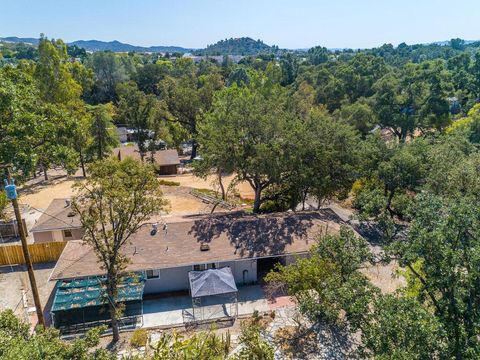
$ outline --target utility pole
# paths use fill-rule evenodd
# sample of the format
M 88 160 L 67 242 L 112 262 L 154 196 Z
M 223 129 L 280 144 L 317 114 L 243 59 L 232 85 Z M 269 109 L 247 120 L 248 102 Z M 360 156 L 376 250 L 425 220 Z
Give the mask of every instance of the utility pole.
M 8 199 L 12 200 L 12 205 L 14 209 L 16 219 L 21 240 L 23 253 L 26 264 L 36 311 L 37 316 L 38 320 L 38 324 L 45 327 L 44 317 L 37 286 L 34 272 L 30 256 L 27 242 L 26 235 L 21 216 L 18 203 L 17 196 L 16 186 L 14 182 L 11 178 L 8 166 L 5 166 L 6 176 L 7 174 L 7 180 L 5 180 L 5 189 Z

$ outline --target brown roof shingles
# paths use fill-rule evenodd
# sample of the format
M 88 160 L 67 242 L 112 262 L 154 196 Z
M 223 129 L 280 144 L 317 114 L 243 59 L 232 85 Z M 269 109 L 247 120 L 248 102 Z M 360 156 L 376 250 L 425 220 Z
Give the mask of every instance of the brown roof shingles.
M 323 210 L 319 212 L 307 212 L 272 214 L 255 216 L 238 213 L 230 213 L 206 217 L 202 216 L 189 217 L 177 222 L 168 223 L 166 230 L 159 224 L 157 234 L 151 235 L 152 225 L 145 225 L 131 237 L 131 243 L 124 247 L 124 253 L 130 258 L 129 271 L 167 268 L 204 263 L 289 254 L 307 252 L 315 242 L 316 236 L 320 231 L 337 232 L 342 222 L 331 210 Z M 52 274 L 51 279 L 71 278 L 103 274 L 92 248 L 81 241 L 69 241 Z M 201 251 L 200 246 L 203 242 L 209 245 L 209 251 Z
M 180 163 L 177 150 L 171 149 L 166 150 L 158 150 L 153 153 L 154 162 L 160 166 L 179 165 Z M 112 155 L 118 158 L 120 153 L 120 159 L 124 159 L 128 156 L 137 160 L 141 160 L 140 152 L 137 145 L 127 146 L 123 145 L 123 146 L 115 148 Z M 147 152 L 145 155 L 145 159 L 146 161 L 150 159 L 152 155 L 152 152 Z
M 58 198 L 52 200 L 52 201 L 47 208 L 42 214 L 34 226 L 31 230 L 33 232 L 45 231 L 63 229 L 80 228 L 81 224 L 79 216 L 74 214 L 71 208 L 69 199 Z

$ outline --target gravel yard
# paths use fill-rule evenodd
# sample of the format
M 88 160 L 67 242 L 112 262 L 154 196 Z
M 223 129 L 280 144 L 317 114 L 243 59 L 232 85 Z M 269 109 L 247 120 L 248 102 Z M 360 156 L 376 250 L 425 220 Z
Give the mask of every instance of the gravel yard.
M 34 306 L 33 299 L 31 293 L 26 266 L 17 265 L 15 266 L 4 266 L 0 267 L 0 310 L 11 309 L 20 317 L 27 320 L 27 309 Z M 34 264 L 35 275 L 44 312 L 46 314 L 45 319 L 48 320 L 47 312 L 50 307 L 53 300 L 50 296 L 54 287 L 55 283 L 47 281 L 56 263 Z M 26 294 L 26 304 L 24 301 L 24 291 Z

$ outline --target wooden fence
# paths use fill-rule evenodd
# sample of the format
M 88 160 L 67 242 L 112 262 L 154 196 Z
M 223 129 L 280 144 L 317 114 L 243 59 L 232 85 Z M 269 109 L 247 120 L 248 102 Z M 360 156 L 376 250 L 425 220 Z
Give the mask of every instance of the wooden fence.
M 66 242 L 50 242 L 48 243 L 41 243 L 28 245 L 30 256 L 33 263 L 39 263 L 57 261 L 66 245 Z M 22 247 L 21 245 L 10 245 L 6 246 L 0 246 L 0 266 L 6 265 L 23 264 L 25 263 Z

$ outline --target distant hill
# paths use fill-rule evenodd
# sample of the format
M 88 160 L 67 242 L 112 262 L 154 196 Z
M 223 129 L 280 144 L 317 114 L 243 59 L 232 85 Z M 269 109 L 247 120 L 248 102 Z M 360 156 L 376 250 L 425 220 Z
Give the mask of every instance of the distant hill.
M 157 46 L 145 47 L 132 45 L 116 41 L 110 41 L 108 42 L 96 40 L 77 40 L 67 44 L 70 45 L 76 45 L 88 51 L 103 51 L 107 50 L 115 52 L 127 52 L 131 51 L 142 52 L 176 52 L 185 53 L 190 52 L 194 49 L 189 49 L 177 46 Z M 6 37 L 2 37 L 0 41 L 15 43 L 24 43 L 37 45 L 40 39 L 32 38 Z
M 209 45 L 204 49 L 191 49 L 178 46 L 153 46 L 147 47 L 141 46 L 137 46 L 117 41 L 83 40 L 78 40 L 67 44 L 71 45 L 75 45 L 88 51 L 99 51 L 128 52 L 132 51 L 139 52 L 166 52 L 193 53 L 196 55 L 207 55 L 211 56 L 220 55 L 243 55 L 245 56 L 269 53 L 277 53 L 281 50 L 276 45 L 270 46 L 259 40 L 255 40 L 249 37 L 241 37 L 239 38 L 232 38 L 219 41 L 215 44 Z M 17 43 L 22 43 L 34 45 L 38 44 L 39 38 L 22 38 L 11 36 L 9 37 L 0 37 L 0 42 Z M 428 44 L 417 44 L 420 45 L 436 45 L 445 46 L 450 45 L 450 41 L 438 41 Z M 464 40 L 462 44 L 466 46 L 478 43 L 476 41 L 468 40 Z M 302 52 L 308 51 L 308 48 L 295 50 L 295 51 Z M 328 49 L 332 51 L 338 50 L 341 51 L 346 49 Z
M 69 45 L 76 45 L 88 51 L 103 51 L 107 50 L 115 52 L 127 52 L 131 51 L 142 52 L 178 52 L 183 53 L 190 52 L 193 50 L 177 46 L 157 46 L 145 47 L 132 45 L 124 43 L 117 41 L 112 41 L 108 42 L 96 40 L 79 40 L 69 43 Z
M 264 43 L 260 40 L 255 40 L 251 38 L 247 37 L 243 37 L 239 38 L 232 38 L 218 41 L 217 43 L 210 45 L 205 49 L 195 51 L 196 54 L 201 55 L 254 55 L 266 53 L 274 53 L 278 51 L 278 46 L 270 46 Z
M 22 38 L 11 36 L 13 37 L 0 37 L 0 41 L 4 42 L 17 43 L 24 43 L 28 44 L 37 45 L 39 41 L 39 39 L 37 38 Z
M 137 46 L 117 41 L 83 40 L 79 40 L 68 43 L 68 45 L 75 45 L 88 51 L 99 51 L 128 52 L 132 51 L 139 52 L 172 52 L 188 53 L 193 52 L 197 55 L 254 55 L 266 53 L 274 53 L 278 51 L 278 46 L 270 46 L 264 43 L 260 40 L 254 40 L 248 37 L 234 38 L 222 40 L 212 45 L 208 45 L 206 49 L 190 49 L 177 46 L 153 46 L 149 47 Z M 0 41 L 15 43 L 25 43 L 34 45 L 38 44 L 39 39 L 32 38 L 6 37 L 0 38 Z

